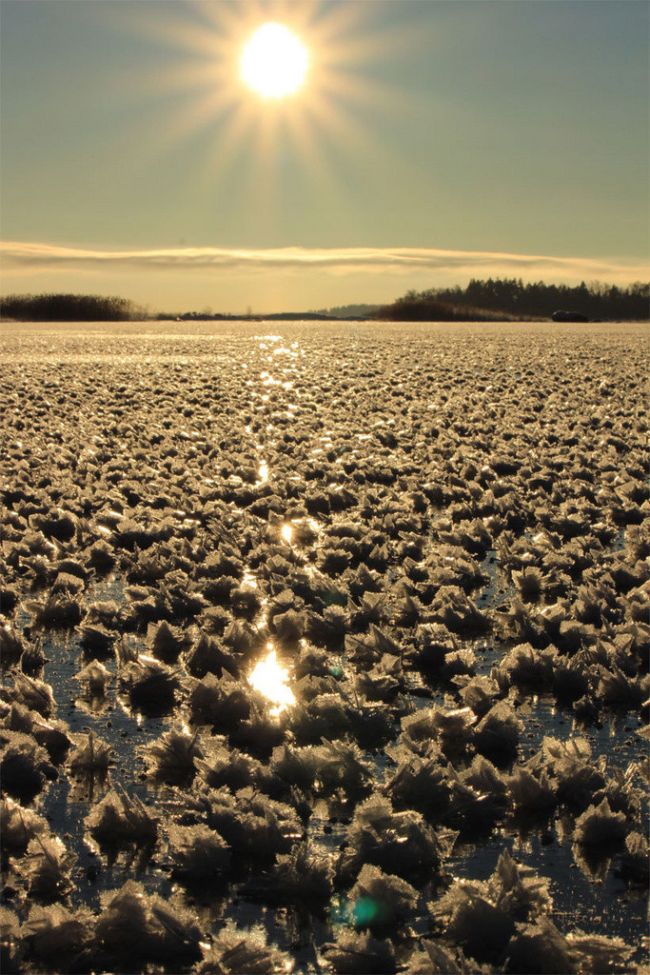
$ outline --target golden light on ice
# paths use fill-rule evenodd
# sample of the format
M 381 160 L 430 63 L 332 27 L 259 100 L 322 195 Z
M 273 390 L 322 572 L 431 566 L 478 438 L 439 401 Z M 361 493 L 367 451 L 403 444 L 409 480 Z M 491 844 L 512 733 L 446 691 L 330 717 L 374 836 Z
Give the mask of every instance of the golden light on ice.
M 271 715 L 278 715 L 287 707 L 295 703 L 295 697 L 291 689 L 288 685 L 288 670 L 279 663 L 275 649 L 273 649 L 272 644 L 268 644 L 269 650 L 268 654 L 259 660 L 248 678 L 249 684 L 275 706 L 271 710 Z
M 309 64 L 309 56 L 306 48 L 296 35 L 283 24 L 270 22 L 263 25 L 256 30 L 244 47 L 240 62 L 240 74 L 242 79 L 249 88 L 266 99 L 279 99 L 294 93 L 303 85 Z
M 284 523 L 281 528 L 280 533 L 282 538 L 287 544 L 291 545 L 293 537 L 293 525 L 290 523 Z

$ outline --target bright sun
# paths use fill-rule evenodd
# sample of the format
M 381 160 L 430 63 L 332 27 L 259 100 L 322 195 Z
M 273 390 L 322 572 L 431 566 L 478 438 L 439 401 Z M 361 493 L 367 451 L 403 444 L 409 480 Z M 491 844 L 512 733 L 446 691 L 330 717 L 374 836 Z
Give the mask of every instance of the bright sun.
M 279 99 L 296 92 L 303 85 L 309 62 L 308 51 L 296 35 L 284 25 L 277 23 L 266 23 L 256 30 L 244 47 L 241 57 L 240 70 L 241 77 L 248 87 L 266 99 Z

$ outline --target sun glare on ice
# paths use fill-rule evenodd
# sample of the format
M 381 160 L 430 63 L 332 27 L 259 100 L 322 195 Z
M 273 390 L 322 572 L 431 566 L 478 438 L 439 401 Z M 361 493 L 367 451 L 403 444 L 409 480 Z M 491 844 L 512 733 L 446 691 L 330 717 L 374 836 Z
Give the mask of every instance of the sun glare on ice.
M 249 676 L 248 681 L 250 685 L 267 699 L 274 706 L 270 713 L 275 716 L 279 715 L 286 708 L 295 703 L 295 697 L 292 690 L 288 685 L 288 671 L 278 661 L 276 652 L 271 643 L 267 645 L 269 650 L 266 656 L 260 659 Z
M 295 93 L 303 85 L 309 64 L 309 56 L 306 48 L 296 35 L 283 24 L 270 22 L 262 25 L 256 30 L 243 48 L 240 63 L 240 75 L 245 84 L 252 90 L 266 99 L 279 99 Z

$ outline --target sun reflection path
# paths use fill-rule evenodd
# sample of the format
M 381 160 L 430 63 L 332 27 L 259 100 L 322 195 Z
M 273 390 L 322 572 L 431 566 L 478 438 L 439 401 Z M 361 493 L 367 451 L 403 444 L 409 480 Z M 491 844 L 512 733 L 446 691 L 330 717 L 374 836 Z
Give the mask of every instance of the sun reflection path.
M 248 678 L 249 684 L 269 701 L 273 706 L 270 710 L 271 715 L 278 716 L 289 706 L 295 704 L 295 696 L 288 684 L 288 670 L 278 661 L 276 651 L 270 642 L 267 646 L 269 652 L 258 661 Z

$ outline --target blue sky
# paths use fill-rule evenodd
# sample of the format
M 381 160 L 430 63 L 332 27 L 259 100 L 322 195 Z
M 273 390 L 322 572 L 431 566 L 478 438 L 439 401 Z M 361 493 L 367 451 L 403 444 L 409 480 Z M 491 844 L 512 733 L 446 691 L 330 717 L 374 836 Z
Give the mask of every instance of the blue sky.
M 538 277 L 632 280 L 644 275 L 648 254 L 648 5 L 634 0 L 381 0 L 310 2 L 130 0 L 1 0 L 1 232 L 6 243 L 2 291 L 66 290 L 120 293 L 155 307 L 276 310 L 391 299 L 411 287 L 429 287 L 491 272 Z M 240 48 L 256 25 L 270 19 L 289 23 L 310 48 L 312 67 L 303 90 L 280 104 L 268 104 L 242 86 L 236 69 Z

